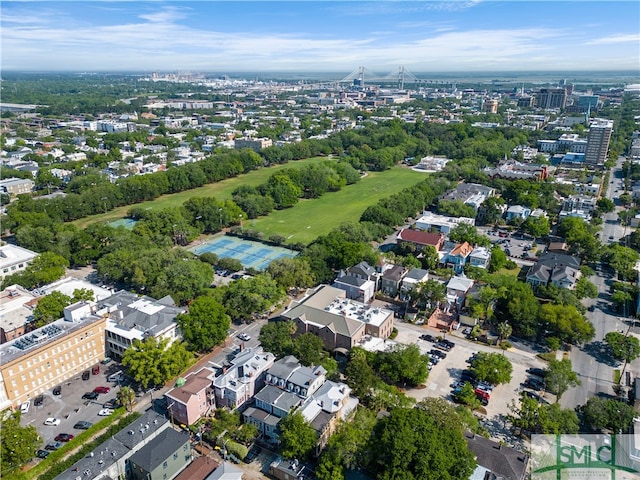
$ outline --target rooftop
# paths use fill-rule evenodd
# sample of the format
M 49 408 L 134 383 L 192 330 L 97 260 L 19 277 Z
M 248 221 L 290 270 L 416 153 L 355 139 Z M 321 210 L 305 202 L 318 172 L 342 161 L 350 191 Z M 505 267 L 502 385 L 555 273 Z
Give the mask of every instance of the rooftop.
M 131 456 L 130 461 L 143 468 L 148 472 L 151 472 L 161 465 L 170 455 L 178 450 L 181 446 L 190 442 L 190 438 L 189 434 L 183 431 L 179 432 L 171 428 L 167 428 L 162 431 L 146 445 Z
M 11 244 L 7 244 L 0 246 L 0 271 L 17 264 L 30 261 L 38 255 L 36 252 Z

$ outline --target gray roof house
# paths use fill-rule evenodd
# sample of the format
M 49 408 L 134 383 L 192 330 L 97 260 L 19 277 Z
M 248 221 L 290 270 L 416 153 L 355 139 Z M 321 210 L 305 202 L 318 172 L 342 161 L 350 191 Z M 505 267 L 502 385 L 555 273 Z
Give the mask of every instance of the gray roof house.
M 374 268 L 367 263 L 368 262 L 363 261 L 354 266 L 349 268 L 346 273 L 351 276 L 368 280 L 375 280 L 375 276 L 376 272 Z
M 408 270 L 403 265 L 393 265 L 392 267 L 384 271 L 380 279 L 380 289 L 382 293 L 393 298 L 397 295 L 402 281 Z
M 376 284 L 375 280 L 372 280 L 347 274 L 341 271 L 332 286 L 344 290 L 347 294 L 347 298 L 353 299 L 367 304 L 375 295 Z
M 428 271 L 423 269 L 417 268 L 413 268 L 408 272 L 407 272 L 402 281 L 401 288 L 400 288 L 402 292 L 409 292 L 417 283 L 424 282 L 428 279 Z
M 143 415 L 100 445 L 57 476 L 53 480 L 76 480 L 79 476 L 84 480 L 100 480 L 121 478 L 129 469 L 129 458 L 164 431 L 170 427 L 170 423 L 168 419 L 152 410 L 148 410 Z
M 510 447 L 501 445 L 494 441 L 481 436 L 467 432 L 465 435 L 468 447 L 475 455 L 477 463 L 477 467 L 469 480 L 524 480 L 526 476 L 529 459 L 528 455 Z
M 548 253 L 541 256 L 536 264 L 531 267 L 526 277 L 526 281 L 534 287 L 552 284 L 562 288 L 573 289 L 577 281 L 581 276 L 579 259 L 569 255 L 553 253 Z
M 190 435 L 183 431 L 179 432 L 168 427 L 133 455 L 129 458 L 131 476 L 132 480 L 171 480 L 191 462 Z
M 98 302 L 95 315 L 108 315 L 105 350 L 106 355 L 113 358 L 121 358 L 124 351 L 130 346 L 134 339 L 142 340 L 149 336 L 169 339 L 170 343 L 179 338 L 176 320 L 178 314 L 186 312 L 185 308 L 177 307 L 170 295 L 157 300 L 147 296 L 139 296 L 124 289 Z

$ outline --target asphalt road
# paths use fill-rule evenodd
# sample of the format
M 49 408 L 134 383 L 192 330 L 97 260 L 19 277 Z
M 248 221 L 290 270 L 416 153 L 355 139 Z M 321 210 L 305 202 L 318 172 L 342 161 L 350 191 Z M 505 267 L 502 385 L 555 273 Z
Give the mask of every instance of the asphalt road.
M 610 358 L 603 340 L 606 333 L 613 331 L 627 332 L 631 326 L 630 333 L 638 333 L 639 329 L 633 322 L 611 310 L 610 293 L 611 284 L 615 280 L 613 271 L 604 267 L 590 279 L 596 286 L 599 293 L 597 299 L 590 300 L 588 305 L 594 305 L 594 311 L 588 311 L 587 316 L 594 326 L 596 331 L 593 341 L 581 347 L 572 347 L 570 354 L 574 370 L 578 373 L 582 385 L 568 391 L 561 399 L 561 405 L 571 408 L 585 403 L 592 396 L 600 394 L 614 396 L 613 388 L 614 384 L 613 380 L 614 370 L 622 368 L 622 364 Z M 618 206 L 615 211 L 605 215 L 601 236 L 603 244 L 616 242 L 629 233 L 626 228 L 617 223 L 618 213 L 622 208 Z M 623 177 L 622 166 L 624 159 L 620 158 L 617 165 L 611 172 L 611 179 L 607 189 L 607 196 L 613 200 L 621 194 Z M 631 372 L 631 379 L 640 374 L 640 358 L 627 366 L 626 371 Z

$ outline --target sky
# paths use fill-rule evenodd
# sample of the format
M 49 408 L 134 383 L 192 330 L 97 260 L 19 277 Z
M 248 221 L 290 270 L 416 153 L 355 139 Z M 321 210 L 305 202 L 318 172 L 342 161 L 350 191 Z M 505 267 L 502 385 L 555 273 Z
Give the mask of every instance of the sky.
M 52 1 L 40 2 L 2 0 L 0 14 L 0 67 L 5 71 L 58 71 L 261 72 L 354 72 L 360 67 L 380 74 L 397 71 L 401 65 L 409 72 L 460 72 L 640 70 L 640 1 L 496 1 L 474 0 L 444 1 L 282 1 L 96 1 Z

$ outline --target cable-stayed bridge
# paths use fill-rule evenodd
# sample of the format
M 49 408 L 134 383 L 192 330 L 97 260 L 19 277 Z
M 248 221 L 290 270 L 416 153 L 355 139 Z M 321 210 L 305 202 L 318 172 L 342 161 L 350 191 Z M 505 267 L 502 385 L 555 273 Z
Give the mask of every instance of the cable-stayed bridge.
M 378 74 L 361 65 L 348 75 L 338 82 L 341 83 L 351 83 L 355 81 L 361 86 L 364 86 L 366 82 L 382 82 L 386 83 L 397 82 L 397 88 L 404 89 L 405 83 L 418 83 L 421 81 L 417 77 L 403 66 L 397 67 L 399 68 L 385 75 Z

